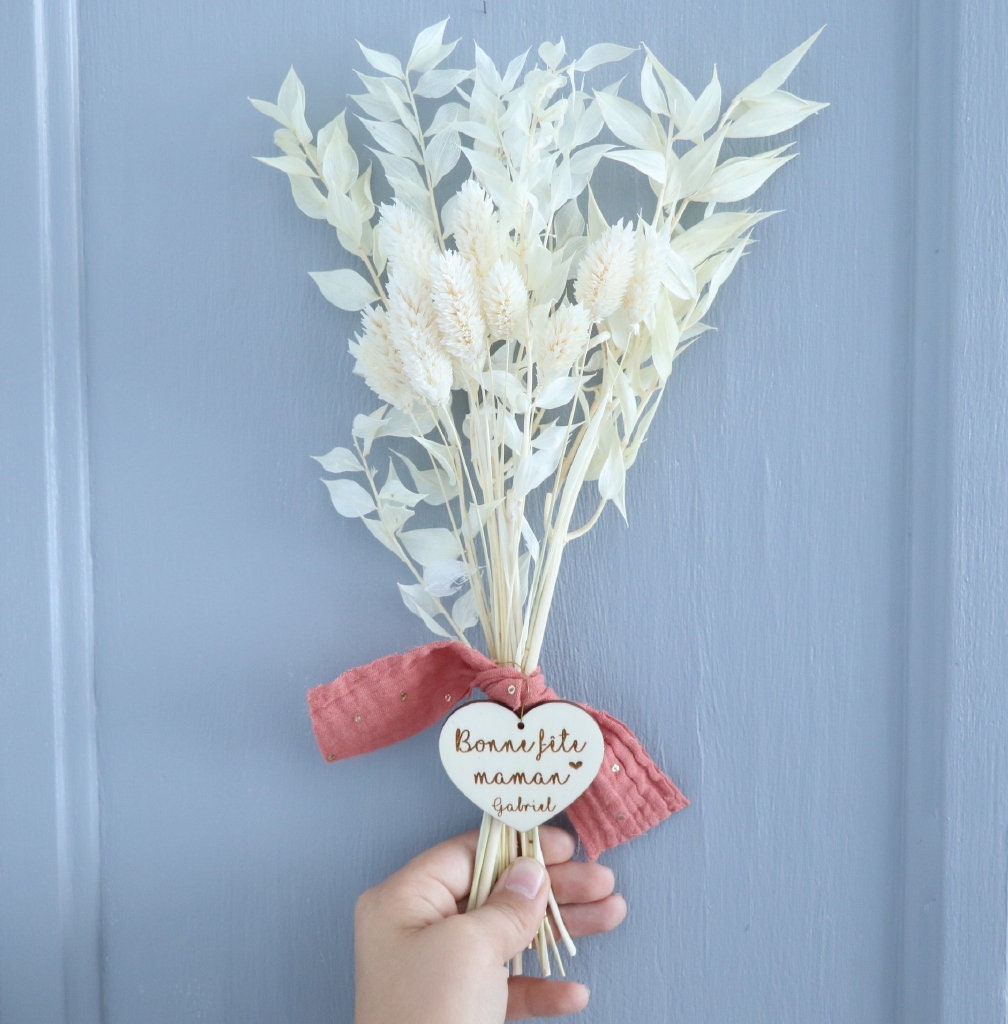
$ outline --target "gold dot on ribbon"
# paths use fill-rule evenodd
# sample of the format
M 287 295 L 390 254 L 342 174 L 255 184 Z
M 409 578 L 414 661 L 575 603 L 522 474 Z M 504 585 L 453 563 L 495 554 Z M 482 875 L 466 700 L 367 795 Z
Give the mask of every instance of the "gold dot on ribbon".
M 444 696 L 445 702 L 451 702 L 453 697 L 449 694 L 445 694 Z
M 362 716 L 358 714 L 356 716 L 355 714 L 354 719 L 353 719 L 355 723 L 359 723 L 361 720 Z
M 619 764 L 613 764 L 612 767 L 612 772 L 615 773 L 619 773 L 621 769 L 621 768 Z
M 407 694 L 405 691 L 401 693 L 400 698 L 401 701 L 404 702 L 407 700 Z

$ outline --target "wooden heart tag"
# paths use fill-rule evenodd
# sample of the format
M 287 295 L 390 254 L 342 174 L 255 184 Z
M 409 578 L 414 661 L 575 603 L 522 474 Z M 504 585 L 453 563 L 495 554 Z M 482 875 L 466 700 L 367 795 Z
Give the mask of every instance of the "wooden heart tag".
M 526 710 L 522 718 L 508 707 L 491 701 L 479 701 L 461 706 L 447 718 L 440 735 L 439 750 L 446 773 L 457 788 L 482 810 L 519 831 L 529 831 L 562 811 L 588 788 L 602 764 L 605 749 L 602 734 L 593 717 L 576 705 L 563 701 L 551 701 Z

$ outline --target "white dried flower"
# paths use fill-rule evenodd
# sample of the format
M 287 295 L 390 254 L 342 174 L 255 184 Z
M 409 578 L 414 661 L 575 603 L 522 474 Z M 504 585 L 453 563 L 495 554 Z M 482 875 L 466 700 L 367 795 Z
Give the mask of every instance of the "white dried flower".
M 444 350 L 466 370 L 476 371 L 482 368 L 487 353 L 485 324 L 480 309 L 479 295 L 472 264 L 458 252 L 448 251 L 435 258 L 430 264 L 431 298 Z
M 419 277 L 407 271 L 394 271 L 388 279 L 388 319 L 391 341 L 399 355 L 405 373 L 420 396 L 432 406 L 443 406 L 448 403 L 453 380 L 451 361 L 441 345 L 434 310 L 427 283 Z
M 592 320 L 597 322 L 614 313 L 620 306 L 634 270 L 634 249 L 635 233 L 632 224 L 624 225 L 622 221 L 608 228 L 587 249 L 580 263 L 575 283 L 575 298 L 588 312 Z
M 490 270 L 483 285 L 482 304 L 485 319 L 493 339 L 513 340 L 522 336 L 528 310 L 528 291 L 519 269 L 511 260 L 498 259 Z
M 623 304 L 630 324 L 635 325 L 648 318 L 654 309 L 661 292 L 663 280 L 668 268 L 671 250 L 667 237 L 651 230 L 646 224 L 636 239 L 633 272 L 623 300 Z
M 456 249 L 471 261 L 479 278 L 484 278 L 500 255 L 500 228 L 499 219 L 490 198 L 478 182 L 471 179 L 463 184 L 459 192 L 445 209 L 444 224 L 446 234 L 454 236 Z
M 362 315 L 362 332 L 357 338 L 355 372 L 364 378 L 366 384 L 383 401 L 403 410 L 408 410 L 418 396 L 403 366 L 401 358 L 391 338 L 387 311 L 381 306 L 367 308 Z
M 584 355 L 589 345 L 591 325 L 591 318 L 588 312 L 582 305 L 565 303 L 552 312 L 536 342 L 535 349 L 536 362 L 543 377 L 548 379 L 566 370 Z
M 381 217 L 377 228 L 382 249 L 392 267 L 409 271 L 420 278 L 426 278 L 430 262 L 440 251 L 428 223 L 410 207 L 397 201 L 381 206 Z

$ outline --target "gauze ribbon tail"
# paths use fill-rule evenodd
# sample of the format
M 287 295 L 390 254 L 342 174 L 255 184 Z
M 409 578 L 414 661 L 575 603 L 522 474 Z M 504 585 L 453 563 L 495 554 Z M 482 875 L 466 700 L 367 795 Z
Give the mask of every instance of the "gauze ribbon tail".
M 402 741 L 440 721 L 476 689 L 514 710 L 561 698 L 547 686 L 540 670 L 526 676 L 517 667 L 499 665 L 478 651 L 456 641 L 438 641 L 401 654 L 388 655 L 344 673 L 330 683 L 312 688 L 308 694 L 309 712 L 319 749 L 327 760 L 335 761 L 372 751 Z M 688 800 L 651 759 L 637 738 L 622 722 L 585 704 L 577 704 L 594 718 L 603 733 L 605 753 L 601 770 L 586 791 L 565 810 L 591 861 L 601 853 L 643 833 L 688 804 Z

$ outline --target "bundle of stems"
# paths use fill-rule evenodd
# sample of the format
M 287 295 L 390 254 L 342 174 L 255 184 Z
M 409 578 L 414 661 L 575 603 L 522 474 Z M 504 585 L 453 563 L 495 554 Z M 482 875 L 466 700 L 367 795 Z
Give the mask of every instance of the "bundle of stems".
M 295 203 L 307 216 L 328 222 L 363 272 L 347 267 L 312 274 L 325 297 L 341 309 L 361 312 L 359 332 L 349 344 L 357 372 L 383 404 L 353 421 L 353 444 L 319 456 L 333 504 L 340 514 L 357 519 L 406 566 L 411 580 L 398 586 L 404 602 L 436 634 L 469 642 L 466 632 L 479 624 L 489 657 L 530 674 L 537 668 L 565 547 L 592 527 L 610 502 L 625 516 L 625 482 L 663 395 L 674 361 L 709 327 L 703 319 L 766 214 L 738 207 L 790 158 L 785 147 L 728 155 L 732 141 L 777 136 L 824 106 L 784 91 L 781 87 L 815 37 L 775 63 L 722 109 L 717 73 L 696 98 L 645 46 L 639 81 L 641 103 L 619 96 L 619 82 L 589 91 L 586 76 L 637 51 L 605 42 L 568 61 L 563 42 L 542 44 L 531 68 L 526 52 L 500 71 L 477 46 L 472 68 L 444 67 L 456 44 L 444 42 L 443 22 L 421 31 L 405 64 L 392 55 L 360 46 L 372 73 L 358 75 L 365 91 L 352 98 L 393 197 L 379 207 L 372 196 L 372 165 L 361 170 L 344 111 L 313 136 L 305 117 L 305 90 L 292 68 L 275 102 L 251 101 L 280 125 L 273 137 L 282 155 L 261 159 L 288 175 Z M 484 815 L 469 905 L 481 903 L 499 875 L 518 854 L 542 858 L 537 830 L 521 834 Z M 589 184 L 602 159 L 614 161 L 645 185 L 648 198 L 634 218 L 608 222 Z M 535 944 L 543 974 L 560 944 L 575 952 L 553 897 Z M 582 499 L 586 484 L 596 484 L 595 508 L 585 511 Z

